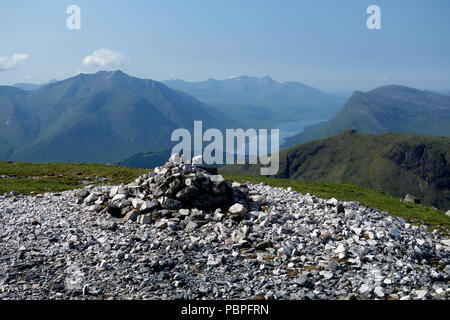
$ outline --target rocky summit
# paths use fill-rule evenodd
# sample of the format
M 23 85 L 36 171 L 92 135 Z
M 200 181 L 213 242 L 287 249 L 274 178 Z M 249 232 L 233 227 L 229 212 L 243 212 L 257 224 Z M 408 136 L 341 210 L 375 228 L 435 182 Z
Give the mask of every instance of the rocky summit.
M 174 155 L 168 163 L 126 185 L 114 186 L 88 186 L 83 189 L 25 197 L 15 193 L 0 195 L 0 299 L 283 299 L 448 299 L 450 270 L 449 260 L 450 242 L 437 231 L 429 232 L 425 226 L 418 226 L 357 203 L 326 199 L 260 184 L 242 184 L 225 181 L 216 169 L 186 162 Z

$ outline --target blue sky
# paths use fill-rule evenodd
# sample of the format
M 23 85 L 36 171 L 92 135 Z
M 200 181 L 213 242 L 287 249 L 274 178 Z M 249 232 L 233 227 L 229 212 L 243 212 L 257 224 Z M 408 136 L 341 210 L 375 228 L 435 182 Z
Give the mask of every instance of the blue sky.
M 91 73 L 101 70 L 121 70 L 135 76 L 160 80 L 179 78 L 190 81 L 204 80 L 209 78 L 222 79 L 240 75 L 261 76 L 268 75 L 278 81 L 300 81 L 326 91 L 340 91 L 367 90 L 386 84 L 401 84 L 424 89 L 450 89 L 450 0 L 397 0 L 393 1 L 337 0 L 323 1 L 215 0 L 102 1 L 97 0 L 45 1 L 1 0 L 0 8 L 0 84 L 12 84 L 18 82 L 42 83 L 54 78 L 63 79 L 80 72 Z M 111 54 L 118 55 L 121 59 L 112 59 L 116 64 L 100 66 L 94 63 L 82 64 L 86 57 L 102 53 L 101 49 L 108 49 Z M 371 3 L 381 7 L 381 30 L 368 30 L 366 9 Z M 66 8 L 73 3 L 81 8 L 81 30 L 68 30 Z

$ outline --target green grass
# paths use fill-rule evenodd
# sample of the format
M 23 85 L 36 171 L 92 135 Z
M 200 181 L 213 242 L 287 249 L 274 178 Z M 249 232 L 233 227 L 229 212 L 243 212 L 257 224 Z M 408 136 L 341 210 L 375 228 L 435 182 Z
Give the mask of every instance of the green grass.
M 0 175 L 8 175 L 8 179 L 0 178 L 0 193 L 9 192 L 13 190 L 25 194 L 51 192 L 58 192 L 66 190 L 81 188 L 83 186 L 82 181 L 87 181 L 91 184 L 116 184 L 132 182 L 139 174 L 147 173 L 150 169 L 125 168 L 113 165 L 101 164 L 48 163 L 44 164 L 39 164 L 15 162 L 0 162 Z M 364 205 L 388 212 L 393 216 L 401 217 L 409 221 L 413 220 L 422 221 L 431 227 L 443 229 L 447 234 L 450 229 L 450 218 L 440 211 L 434 210 L 418 204 L 404 204 L 398 199 L 384 194 L 380 192 L 346 184 L 309 182 L 307 181 L 223 173 L 224 178 L 230 181 L 258 183 L 262 182 L 272 186 L 285 188 L 290 187 L 295 191 L 305 194 L 309 193 L 322 198 L 329 198 L 334 197 L 340 200 L 357 201 Z M 104 182 L 98 178 L 107 178 Z
M 100 164 L 85 164 L 63 163 L 46 163 L 40 164 L 16 162 L 0 162 L 0 176 L 5 175 L 11 177 L 6 179 L 0 177 L 0 193 L 9 192 L 13 190 L 23 194 L 51 192 L 58 192 L 71 189 L 75 189 L 83 187 L 82 181 L 89 182 L 89 184 L 116 184 L 127 183 L 133 180 L 140 174 L 147 173 L 149 169 L 122 168 L 114 165 Z M 105 181 L 99 180 L 106 177 Z
M 241 182 L 264 183 L 271 186 L 284 188 L 291 187 L 293 191 L 299 192 L 303 194 L 309 193 L 321 198 L 335 198 L 339 200 L 350 201 L 357 201 L 363 205 L 378 209 L 389 213 L 390 215 L 403 218 L 408 221 L 420 221 L 428 225 L 432 229 L 438 228 L 443 229 L 447 234 L 450 229 L 450 218 L 445 216 L 444 212 L 432 209 L 422 205 L 410 203 L 406 204 L 402 202 L 397 198 L 389 196 L 381 192 L 347 184 L 310 182 L 308 181 L 277 178 L 272 178 L 237 174 L 221 173 L 227 180 Z

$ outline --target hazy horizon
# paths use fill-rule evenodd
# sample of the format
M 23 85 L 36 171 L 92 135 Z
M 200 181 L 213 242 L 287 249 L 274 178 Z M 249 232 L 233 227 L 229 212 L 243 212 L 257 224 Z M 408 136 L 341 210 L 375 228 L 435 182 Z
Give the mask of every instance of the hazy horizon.
M 327 92 L 366 91 L 385 84 L 399 84 L 422 89 L 437 90 L 450 88 L 450 41 L 443 41 L 450 30 L 450 20 L 446 18 L 450 8 L 450 2 L 443 0 L 428 2 L 417 0 L 381 1 L 331 1 L 312 2 L 287 0 L 281 1 L 246 1 L 208 2 L 197 0 L 188 2 L 175 0 L 151 2 L 130 1 L 126 2 L 90 1 L 85 0 L 48 2 L 18 0 L 0 2 L 0 35 L 3 45 L 0 51 L 0 84 L 9 85 L 20 82 L 43 83 L 54 78 L 61 80 L 81 72 L 94 73 L 99 70 L 113 70 L 119 68 L 128 74 L 160 81 L 179 78 L 189 82 L 205 80 L 209 78 L 222 79 L 240 75 L 261 77 L 268 75 L 279 82 L 298 81 Z M 377 4 L 381 10 L 381 30 L 369 30 L 366 25 L 368 5 Z M 80 29 L 69 29 L 66 24 L 71 14 L 66 11 L 72 3 L 80 7 Z
M 399 82 L 398 84 L 392 83 L 385 83 L 373 88 L 365 89 L 341 90 L 329 90 L 317 87 L 313 87 L 323 92 L 346 98 L 348 98 L 356 91 L 368 92 L 374 89 L 383 86 L 394 85 L 398 85 L 405 86 Z M 141 79 L 149 79 L 161 82 L 175 80 L 179 80 L 192 83 L 197 82 L 201 82 L 211 80 L 224 81 L 246 76 L 251 78 L 255 77 L 260 79 L 264 77 L 269 77 L 273 80 L 279 83 L 292 82 L 297 82 L 309 85 L 307 82 L 295 81 L 296 80 L 279 81 L 268 75 L 260 77 L 249 75 L 237 75 L 239 76 L 223 79 L 207 78 L 207 79 L 195 81 L 187 81 L 187 80 L 178 78 L 174 79 L 167 79 L 159 80 L 151 78 L 146 77 Z M 0 85 L 4 85 L 13 86 L 21 84 L 44 85 L 48 84 L 54 81 L 62 81 L 71 78 L 77 75 L 71 75 L 66 78 L 60 79 L 50 79 L 41 83 L 37 83 L 25 81 L 18 82 L 7 84 L 0 84 Z M 440 93 L 450 94 L 450 89 L 444 88 L 437 88 L 433 89 L 427 88 L 414 88 L 421 90 L 428 90 Z M 91 73 L 83 72 L 81 74 L 94 74 L 101 71 L 121 71 L 125 73 L 130 76 L 140 78 L 136 75 L 130 74 L 119 69 L 115 70 L 99 70 Z

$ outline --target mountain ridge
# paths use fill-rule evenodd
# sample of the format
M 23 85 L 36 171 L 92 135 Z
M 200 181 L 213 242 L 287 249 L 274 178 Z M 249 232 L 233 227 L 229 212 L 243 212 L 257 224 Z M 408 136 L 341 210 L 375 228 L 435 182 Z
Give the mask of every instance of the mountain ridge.
M 244 76 L 223 80 L 209 79 L 205 81 L 189 82 L 179 79 L 162 82 L 173 89 L 184 91 L 205 103 L 221 110 L 233 119 L 239 119 L 250 126 L 256 123 L 261 127 L 273 125 L 285 121 L 310 118 L 329 118 L 337 112 L 346 99 L 338 96 L 331 95 L 299 82 L 289 81 L 280 83 L 267 76 L 261 78 Z
M 398 132 L 438 136 L 450 136 L 450 97 L 442 94 L 427 90 L 423 90 L 397 85 L 388 85 L 379 87 L 367 92 L 356 91 L 334 117 L 323 123 L 313 126 L 301 133 L 287 139 L 284 148 L 303 142 L 310 141 L 333 135 L 343 131 L 352 129 L 364 133 Z
M 26 91 L 12 87 L 0 87 L 0 121 L 7 124 L 0 132 L 0 155 L 3 159 L 31 161 L 37 162 L 62 161 L 116 162 L 138 152 L 167 148 L 170 143 L 170 132 L 179 127 L 190 129 L 193 125 L 194 120 L 203 120 L 205 128 L 209 127 L 222 128 L 226 119 L 217 119 L 210 107 L 183 92 L 174 91 L 161 83 L 150 79 L 141 79 L 129 76 L 121 71 L 101 71 L 93 74 L 80 74 L 64 80 L 49 84 L 32 91 Z M 18 138 L 11 140 L 11 136 Z

